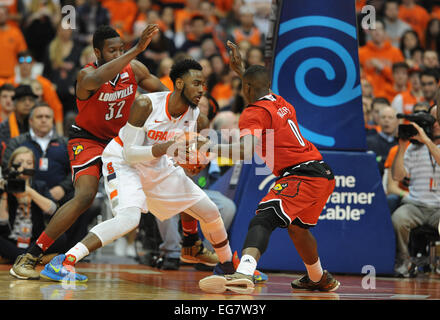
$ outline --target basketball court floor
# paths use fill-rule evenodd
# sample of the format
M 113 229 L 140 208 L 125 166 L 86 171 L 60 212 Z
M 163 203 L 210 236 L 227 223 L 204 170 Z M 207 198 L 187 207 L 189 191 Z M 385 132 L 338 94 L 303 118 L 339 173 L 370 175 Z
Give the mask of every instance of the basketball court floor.
M 262 300 L 431 300 L 440 300 L 440 275 L 434 274 L 419 274 L 416 278 L 404 279 L 377 276 L 373 279 L 366 279 L 364 274 L 350 275 L 334 274 L 342 285 L 336 292 L 327 293 L 293 290 L 290 285 L 291 281 L 302 275 L 298 273 L 284 273 L 268 272 L 269 279 L 266 283 L 257 284 L 253 293 L 249 295 L 241 295 L 230 292 L 223 294 L 207 294 L 201 291 L 198 286 L 198 281 L 202 278 L 211 274 L 211 272 L 197 271 L 194 267 L 189 265 L 181 266 L 178 271 L 165 271 L 135 263 L 124 264 L 112 263 L 90 263 L 84 262 L 77 265 L 78 272 L 85 274 L 89 277 L 89 281 L 84 284 L 68 285 L 44 280 L 19 280 L 10 276 L 8 271 L 11 265 L 0 265 L 0 300 L 247 300 L 251 301 Z M 41 270 L 44 266 L 38 266 L 37 270 Z

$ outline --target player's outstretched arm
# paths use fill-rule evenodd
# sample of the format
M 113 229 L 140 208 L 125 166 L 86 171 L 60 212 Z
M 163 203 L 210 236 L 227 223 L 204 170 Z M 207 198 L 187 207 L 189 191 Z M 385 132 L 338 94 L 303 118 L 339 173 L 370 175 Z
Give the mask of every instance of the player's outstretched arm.
M 140 87 L 148 92 L 170 91 L 155 75 L 151 74 L 147 67 L 143 64 L 137 60 L 133 60 L 131 63 L 137 82 Z
M 228 157 L 235 161 L 252 159 L 255 151 L 255 148 L 258 143 L 258 138 L 253 135 L 249 134 L 242 137 L 239 142 L 230 144 L 215 144 L 210 147 L 210 152 L 216 153 L 218 155 L 224 157 Z
M 245 70 L 244 69 L 243 61 L 237 45 L 232 42 L 228 40 L 227 45 L 230 49 L 229 53 L 230 55 L 230 65 L 231 69 L 235 71 L 241 79 L 243 75 Z
M 81 99 L 82 97 L 87 98 L 89 97 L 90 93 L 98 89 L 104 83 L 111 80 L 128 64 L 139 54 L 144 51 L 147 46 L 151 41 L 152 37 L 159 31 L 158 26 L 154 24 L 149 24 L 144 30 L 138 42 L 135 46 L 119 57 L 104 64 L 95 69 L 93 68 L 87 68 L 80 71 L 77 78 L 77 96 Z

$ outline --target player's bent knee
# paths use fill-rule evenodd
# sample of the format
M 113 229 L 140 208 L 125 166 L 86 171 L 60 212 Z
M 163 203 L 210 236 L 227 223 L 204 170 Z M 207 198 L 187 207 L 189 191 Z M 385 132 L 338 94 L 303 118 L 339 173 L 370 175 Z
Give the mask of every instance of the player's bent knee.
M 139 224 L 141 216 L 141 212 L 140 208 L 131 207 L 133 208 L 127 208 L 117 211 L 115 217 L 97 225 L 89 231 L 93 233 L 101 240 L 103 246 L 104 246 L 121 237 L 128 233 L 137 227 Z
M 218 244 L 225 241 L 227 239 L 227 235 L 222 218 L 219 215 L 214 221 L 207 223 L 200 222 L 200 225 L 203 232 L 206 238 L 213 244 Z
M 267 209 L 260 212 L 253 217 L 249 225 L 247 236 L 244 243 L 243 249 L 250 248 L 250 247 L 257 248 L 262 255 L 266 250 L 269 242 L 270 236 L 274 230 L 278 227 L 284 227 L 284 221 L 280 219 L 276 213 L 273 209 Z
M 259 213 L 254 216 L 250 222 L 249 227 L 249 229 L 254 226 L 259 225 L 264 227 L 272 232 L 274 230 L 278 227 L 284 227 L 284 221 L 280 219 L 276 213 L 273 209 L 267 209 L 263 211 L 259 211 Z

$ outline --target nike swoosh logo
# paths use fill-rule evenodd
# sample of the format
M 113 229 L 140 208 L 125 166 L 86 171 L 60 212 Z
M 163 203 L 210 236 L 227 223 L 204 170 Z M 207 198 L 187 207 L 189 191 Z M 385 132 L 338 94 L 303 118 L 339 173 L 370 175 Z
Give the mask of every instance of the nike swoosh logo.
M 164 121 L 161 121 L 155 120 L 155 123 L 162 123 Z
M 51 268 L 56 272 L 59 273 L 61 268 L 57 268 L 55 267 L 51 264 L 50 263 Z

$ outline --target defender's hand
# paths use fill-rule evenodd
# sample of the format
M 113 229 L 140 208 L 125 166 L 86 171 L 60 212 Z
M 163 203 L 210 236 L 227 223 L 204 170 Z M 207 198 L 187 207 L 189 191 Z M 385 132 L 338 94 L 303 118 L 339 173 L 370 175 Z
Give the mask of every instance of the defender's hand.
M 242 58 L 237 45 L 232 42 L 228 40 L 227 45 L 230 49 L 229 53 L 230 55 L 230 65 L 231 69 L 235 71 L 240 77 L 243 75 L 244 71 L 243 63 Z
M 140 53 L 144 51 L 151 41 L 153 36 L 159 31 L 158 25 L 156 24 L 148 24 L 144 30 L 143 31 L 136 46 L 136 50 Z

